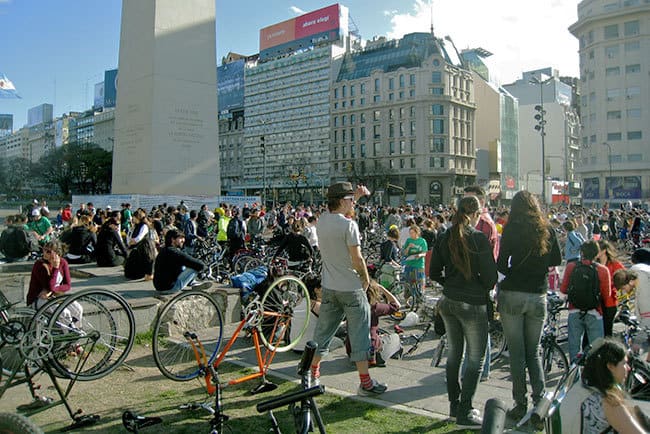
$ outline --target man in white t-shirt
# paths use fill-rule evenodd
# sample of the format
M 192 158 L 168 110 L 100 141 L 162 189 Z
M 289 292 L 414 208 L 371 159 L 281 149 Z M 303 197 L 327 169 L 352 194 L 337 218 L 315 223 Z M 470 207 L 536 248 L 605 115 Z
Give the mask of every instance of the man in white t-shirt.
M 328 213 L 322 213 L 317 225 L 322 262 L 322 298 L 318 320 L 314 333 L 314 339 L 318 345 L 318 349 L 312 361 L 311 372 L 314 379 L 320 378 L 320 360 L 329 353 L 330 342 L 344 317 L 348 322 L 348 335 L 351 346 L 350 358 L 356 365 L 360 379 L 358 394 L 364 396 L 376 396 L 386 391 L 386 385 L 371 379 L 368 368 L 371 347 L 370 334 L 370 308 L 366 292 L 370 283 L 366 265 L 360 249 L 360 236 L 358 226 L 355 220 L 351 218 L 356 200 L 360 197 L 369 194 L 367 187 L 359 186 L 355 191 L 350 182 L 338 182 L 328 188 Z

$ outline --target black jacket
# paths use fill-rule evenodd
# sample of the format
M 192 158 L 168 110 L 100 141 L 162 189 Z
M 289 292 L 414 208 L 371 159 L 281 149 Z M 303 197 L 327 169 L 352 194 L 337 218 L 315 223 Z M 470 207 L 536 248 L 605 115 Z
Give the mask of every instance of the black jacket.
M 185 253 L 176 247 L 165 247 L 160 252 L 156 258 L 154 269 L 154 277 L 153 282 L 156 289 L 160 291 L 166 291 L 172 288 L 178 277 L 183 270 L 183 266 L 199 271 L 203 270 L 205 266 L 203 262 Z
M 467 228 L 466 236 L 468 240 L 470 251 L 471 277 L 468 281 L 452 262 L 449 247 L 449 240 L 450 230 L 445 231 L 439 238 L 432 252 L 429 271 L 429 277 L 443 285 L 443 294 L 450 299 L 474 305 L 486 305 L 488 301 L 488 294 L 497 282 L 497 271 L 490 243 L 483 233 L 473 228 Z
M 525 239 L 521 226 L 511 221 L 504 228 L 500 244 L 499 256 L 497 262 L 498 271 L 506 276 L 500 285 L 500 290 L 544 294 L 548 288 L 547 276 L 549 267 L 559 265 L 562 259 L 560 248 L 554 230 L 550 227 L 548 228 L 551 244 L 549 251 L 544 256 L 532 250 L 529 242 Z
M 74 226 L 62 240 L 69 245 L 68 253 L 75 255 L 88 255 L 95 250 L 95 247 L 97 243 L 97 235 L 84 226 Z
M 127 250 L 119 233 L 109 228 L 102 228 L 99 233 L 97 239 L 97 243 L 95 247 L 95 253 L 97 264 L 98 266 L 109 267 L 115 265 L 115 259 L 117 254 L 124 257 L 127 257 Z

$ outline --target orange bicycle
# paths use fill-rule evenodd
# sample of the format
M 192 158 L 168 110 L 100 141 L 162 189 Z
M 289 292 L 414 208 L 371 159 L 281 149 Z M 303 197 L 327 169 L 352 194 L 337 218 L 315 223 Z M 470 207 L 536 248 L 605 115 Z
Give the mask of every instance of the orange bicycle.
M 276 352 L 286 352 L 295 347 L 307 329 L 310 312 L 310 301 L 307 289 L 303 282 L 292 276 L 283 276 L 273 282 L 261 297 L 255 293 L 244 309 L 243 318 L 224 348 L 219 352 L 223 331 L 223 317 L 217 302 L 209 293 L 199 290 L 183 291 L 164 305 L 157 317 L 154 325 L 152 345 L 154 361 L 163 375 L 175 381 L 187 381 L 203 375 L 209 395 L 213 395 L 218 387 L 214 373 L 244 329 L 251 334 L 259 371 L 229 381 L 219 387 L 238 384 L 254 379 L 261 379 L 261 384 L 251 392 L 256 393 L 276 388 L 265 378 Z M 303 323 L 293 322 L 296 313 L 307 319 Z M 260 342 L 266 347 L 263 353 Z M 300 330 L 291 330 L 292 326 Z

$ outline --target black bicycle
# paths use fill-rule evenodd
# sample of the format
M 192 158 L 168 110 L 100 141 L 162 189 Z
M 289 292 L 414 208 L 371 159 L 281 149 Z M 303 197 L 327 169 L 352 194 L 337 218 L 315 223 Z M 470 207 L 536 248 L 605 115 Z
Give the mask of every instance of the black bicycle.
M 279 425 L 272 410 L 288 405 L 290 413 L 294 420 L 296 433 L 302 434 L 306 434 L 313 431 L 313 423 L 315 422 L 321 434 L 327 433 L 326 432 L 319 410 L 313 398 L 324 393 L 324 386 L 318 384 L 314 384 L 311 377 L 310 366 L 313 356 L 318 346 L 313 340 L 306 343 L 298 369 L 298 374 L 301 378 L 301 390 L 285 394 L 269 400 L 258 403 L 256 407 L 257 411 L 261 413 L 269 411 L 272 426 L 271 428 L 274 433 L 281 434 Z

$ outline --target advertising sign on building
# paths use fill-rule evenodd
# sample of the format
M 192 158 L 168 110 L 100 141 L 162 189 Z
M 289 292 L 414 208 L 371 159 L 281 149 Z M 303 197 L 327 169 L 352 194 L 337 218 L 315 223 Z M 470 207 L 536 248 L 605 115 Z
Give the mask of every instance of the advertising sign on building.
M 274 25 L 266 27 L 260 30 L 260 59 L 265 59 L 276 55 L 285 54 L 326 41 L 338 41 L 344 33 L 341 28 L 341 7 L 337 4 L 332 5 Z
M 622 199 L 640 199 L 642 194 L 641 180 L 641 176 L 627 176 L 625 177 L 607 177 L 606 181 L 605 198 Z
M 598 177 L 592 178 L 583 178 L 583 186 L 582 195 L 583 199 L 599 199 L 599 195 L 600 181 Z
M 244 104 L 244 60 L 242 59 L 217 67 L 217 79 L 218 109 L 220 114 L 236 108 L 243 108 Z
M 104 82 L 99 83 L 95 84 L 94 93 L 94 98 L 93 107 L 96 109 L 105 107 L 104 106 Z
M 116 103 L 117 87 L 117 80 L 118 70 L 116 69 L 105 71 L 104 82 L 104 107 L 107 108 L 115 107 Z

